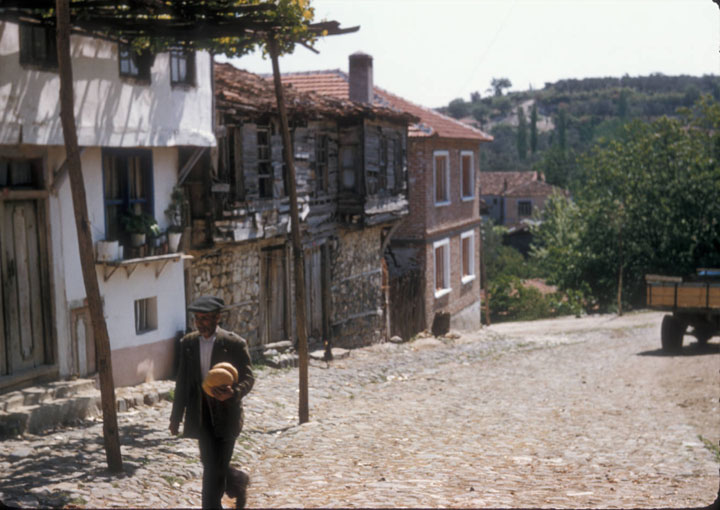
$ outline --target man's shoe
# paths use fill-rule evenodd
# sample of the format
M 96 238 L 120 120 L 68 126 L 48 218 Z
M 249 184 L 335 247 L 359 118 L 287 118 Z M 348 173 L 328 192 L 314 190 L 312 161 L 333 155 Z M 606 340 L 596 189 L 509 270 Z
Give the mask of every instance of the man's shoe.
M 236 509 L 245 509 L 247 487 L 249 483 L 249 475 L 241 470 L 231 467 L 230 467 L 228 471 L 226 492 L 229 497 L 236 498 Z

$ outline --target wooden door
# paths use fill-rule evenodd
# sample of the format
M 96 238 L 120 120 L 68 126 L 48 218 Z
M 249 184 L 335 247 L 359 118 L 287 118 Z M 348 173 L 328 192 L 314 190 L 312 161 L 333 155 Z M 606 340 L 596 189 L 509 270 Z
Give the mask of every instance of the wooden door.
M 281 246 L 262 250 L 262 259 L 261 276 L 263 280 L 263 295 L 264 329 L 261 343 L 265 344 L 289 339 L 287 288 L 287 261 L 285 247 Z
M 305 274 L 308 338 L 313 338 L 319 340 L 324 339 L 323 330 L 323 320 L 324 316 L 323 295 L 322 289 L 324 280 L 323 275 L 324 259 L 322 245 L 305 250 Z
M 5 358 L 1 374 L 14 374 L 46 363 L 46 348 L 48 325 L 46 313 L 48 301 L 43 294 L 43 277 L 46 273 L 45 234 L 45 230 L 38 214 L 38 202 L 31 200 L 3 201 L 0 210 L 0 223 L 2 230 L 0 235 L 1 259 L 0 275 L 2 281 L 4 334 L 1 338 Z

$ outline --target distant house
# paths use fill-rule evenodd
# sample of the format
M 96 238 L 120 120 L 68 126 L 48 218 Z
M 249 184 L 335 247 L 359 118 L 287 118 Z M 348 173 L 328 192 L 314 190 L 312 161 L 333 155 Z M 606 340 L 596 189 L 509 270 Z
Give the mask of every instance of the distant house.
M 546 202 L 551 195 L 559 193 L 567 196 L 566 191 L 545 182 L 542 174 L 535 171 L 523 172 L 481 172 L 480 180 L 483 216 L 493 221 L 494 224 L 506 226 L 508 230 L 505 241 L 527 255 L 532 240 L 529 225 L 534 215 L 542 211 Z
M 386 339 L 387 277 L 383 269 L 383 243 L 394 226 L 408 214 L 406 160 L 408 123 L 416 119 L 412 115 L 385 107 L 369 105 L 286 88 L 285 95 L 291 133 L 304 255 L 309 343 L 316 348 L 328 342 L 336 346 L 357 347 Z M 189 272 L 189 295 L 212 294 L 224 297 L 229 308 L 225 325 L 246 337 L 253 352 L 277 341 L 295 340 L 296 301 L 293 297 L 294 282 L 291 245 L 288 182 L 273 81 L 226 64 L 214 64 L 215 116 L 218 151 L 214 162 L 207 156 L 181 182 L 189 197 L 192 226 L 189 252 L 193 257 Z
M 374 86 L 372 56 L 356 53 L 349 57 L 349 73 L 338 70 L 283 74 L 283 82 L 297 89 L 394 109 L 412 114 L 418 119 L 409 126 L 407 151 L 409 188 L 409 216 L 392 231 L 385 255 L 390 276 L 390 318 L 392 332 L 406 338 L 424 329 L 430 329 L 436 321 L 446 322 L 449 315 L 451 328 L 474 329 L 480 326 L 480 277 L 479 152 L 480 144 L 490 141 L 492 137 L 481 131 L 427 108 L 420 106 Z
M 486 216 L 498 225 L 515 226 L 532 217 L 534 212 L 541 212 L 548 198 L 555 193 L 568 194 L 564 190 L 545 182 L 542 174 L 535 171 L 527 171 L 523 172 L 480 172 L 481 197 L 486 207 Z
M 171 375 L 175 335 L 186 328 L 184 255 L 168 252 L 165 233 L 134 248 L 122 219 L 129 211 L 142 212 L 155 218 L 163 232 L 170 224 L 163 211 L 168 207 L 187 150 L 205 150 L 215 145 L 212 121 L 211 55 L 206 52 L 191 53 L 179 51 L 140 55 L 121 44 L 75 34 L 70 37 L 75 95 L 75 112 L 92 239 L 96 245 L 113 248 L 97 258 L 96 269 L 108 327 L 115 385 L 122 386 Z M 43 26 L 0 21 L 0 117 L 0 290 L 0 391 L 36 381 L 90 375 L 96 371 L 94 343 L 80 265 L 75 223 L 59 110 L 59 89 L 54 30 Z

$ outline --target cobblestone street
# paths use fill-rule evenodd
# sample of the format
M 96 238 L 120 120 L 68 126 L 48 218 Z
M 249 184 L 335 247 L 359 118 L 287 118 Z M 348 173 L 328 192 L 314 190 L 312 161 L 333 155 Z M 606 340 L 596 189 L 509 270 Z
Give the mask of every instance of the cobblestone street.
M 248 507 L 555 507 L 559 508 L 702 507 L 714 502 L 718 489 L 720 422 L 720 351 L 717 337 L 702 349 L 688 335 L 682 355 L 667 356 L 660 354 L 660 313 L 639 313 L 620 318 L 608 316 L 501 324 L 455 338 L 420 338 L 406 344 L 381 344 L 351 351 L 350 357 L 330 363 L 310 362 L 310 423 L 297 426 L 297 369 L 258 369 L 256 386 L 245 401 L 246 426 L 236 446 L 234 461 L 251 473 Z M 107 475 L 100 422 L 0 443 L 0 500 L 7 505 L 101 507 L 199 507 L 201 467 L 195 441 L 171 437 L 167 431 L 170 404 L 165 402 L 119 414 L 125 475 Z

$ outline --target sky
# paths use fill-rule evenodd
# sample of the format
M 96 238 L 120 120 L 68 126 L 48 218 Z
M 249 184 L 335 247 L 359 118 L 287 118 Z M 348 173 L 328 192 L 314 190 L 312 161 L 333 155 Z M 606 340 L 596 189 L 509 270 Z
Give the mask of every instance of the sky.
M 514 90 L 539 89 L 546 83 L 568 78 L 637 76 L 659 73 L 667 75 L 720 75 L 720 8 L 711 0 L 312 0 L 316 20 L 338 20 L 342 27 L 361 26 L 357 33 L 323 38 L 315 44 L 318 55 L 298 45 L 294 53 L 280 58 L 281 72 L 339 69 L 347 72 L 349 55 L 358 51 L 373 55 L 374 81 L 376 85 L 421 105 L 435 107 L 446 105 L 456 97 L 468 100 L 471 92 L 477 91 L 486 97 L 492 78 L 509 77 Z M 270 60 L 257 53 L 232 60 L 235 66 L 255 73 L 272 73 Z

